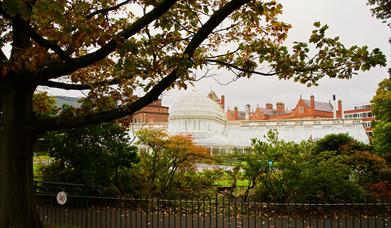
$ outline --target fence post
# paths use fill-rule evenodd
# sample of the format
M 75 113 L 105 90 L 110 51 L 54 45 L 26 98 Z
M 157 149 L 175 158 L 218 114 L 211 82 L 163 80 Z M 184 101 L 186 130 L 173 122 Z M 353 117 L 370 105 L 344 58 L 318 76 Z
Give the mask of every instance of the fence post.
M 209 198 L 209 227 L 211 228 L 212 226 L 212 200 L 210 196 Z
M 383 191 L 382 196 L 382 201 L 381 199 L 382 208 L 382 214 L 383 224 L 382 224 L 384 228 L 385 226 L 385 196 Z
M 215 207 L 216 213 L 216 227 L 218 227 L 218 194 L 216 194 L 215 199 L 215 206 L 216 208 Z

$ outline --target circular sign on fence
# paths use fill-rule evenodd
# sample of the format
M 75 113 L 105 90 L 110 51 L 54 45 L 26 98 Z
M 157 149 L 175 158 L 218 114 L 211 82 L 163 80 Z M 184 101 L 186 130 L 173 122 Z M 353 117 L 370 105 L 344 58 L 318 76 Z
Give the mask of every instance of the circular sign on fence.
M 67 201 L 67 193 L 65 191 L 61 191 L 57 193 L 56 199 L 58 204 L 60 205 L 64 205 Z

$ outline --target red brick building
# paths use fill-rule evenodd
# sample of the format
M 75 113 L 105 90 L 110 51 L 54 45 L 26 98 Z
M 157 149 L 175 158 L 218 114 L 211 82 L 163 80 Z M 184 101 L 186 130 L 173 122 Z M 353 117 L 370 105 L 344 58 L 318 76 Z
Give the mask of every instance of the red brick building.
M 168 122 L 168 107 L 162 105 L 161 99 L 159 99 L 155 101 L 136 112 L 129 116 L 129 119 L 134 123 L 147 123 L 164 122 Z
M 344 118 L 349 119 L 360 119 L 362 122 L 362 124 L 365 129 L 368 136 L 369 137 L 373 136 L 372 135 L 372 122 L 374 119 L 374 117 L 371 112 L 371 105 L 367 104 L 363 104 L 365 105 L 355 105 L 353 109 L 347 110 L 344 111 Z
M 309 100 L 303 99 L 300 97 L 295 107 L 291 110 L 286 109 L 285 104 L 281 102 L 277 102 L 275 109 L 271 103 L 267 103 L 264 108 L 258 107 L 252 112 L 250 105 L 246 105 L 245 111 L 239 111 L 237 107 L 232 110 L 228 109 L 226 113 L 227 118 L 229 121 L 242 120 L 272 120 L 289 119 L 332 118 L 334 117 L 333 109 L 333 105 L 329 102 L 323 102 L 315 101 L 315 97 L 312 95 Z M 338 109 L 336 112 L 336 118 L 342 118 L 342 101 L 338 100 Z

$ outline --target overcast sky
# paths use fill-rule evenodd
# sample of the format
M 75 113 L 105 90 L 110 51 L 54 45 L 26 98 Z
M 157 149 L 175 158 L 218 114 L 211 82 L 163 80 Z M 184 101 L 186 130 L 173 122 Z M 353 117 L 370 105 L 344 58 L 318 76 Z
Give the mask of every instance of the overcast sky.
M 214 90 L 218 96 L 224 94 L 226 99 L 226 106 L 232 108 L 237 105 L 240 109 L 244 109 L 245 104 L 250 104 L 253 110 L 257 105 L 264 107 L 265 103 L 270 102 L 274 104 L 279 101 L 284 102 L 289 109 L 293 108 L 301 94 L 307 100 L 312 93 L 318 101 L 327 101 L 331 99 L 332 94 L 336 94 L 337 98 L 342 100 L 344 105 L 344 109 L 353 107 L 353 105 L 359 104 L 368 103 L 375 93 L 378 84 L 383 78 L 387 77 L 387 68 L 376 68 L 368 72 L 363 73 L 361 72 L 352 79 L 348 80 L 330 79 L 323 79 L 319 82 L 319 86 L 308 88 L 306 86 L 290 81 L 280 81 L 274 78 L 267 78 L 255 75 L 250 79 L 241 79 L 225 86 L 220 85 L 211 79 L 205 79 L 197 83 L 196 89 L 203 93 L 207 94 L 209 90 Z M 372 17 L 369 8 L 366 4 L 367 0 L 280 0 L 284 7 L 283 21 L 291 23 L 293 27 L 288 34 L 288 44 L 294 41 L 306 41 L 314 27 L 312 26 L 315 21 L 319 21 L 323 24 L 328 24 L 330 28 L 327 33 L 330 37 L 339 36 L 341 40 L 346 46 L 356 45 L 367 45 L 371 49 L 376 48 L 380 48 L 387 57 L 388 67 L 390 66 L 391 58 L 391 46 L 388 42 L 388 38 L 391 37 L 391 32 L 389 28 L 379 20 Z M 171 106 L 182 92 L 171 91 L 164 94 L 162 102 L 166 105 Z M 222 75 L 219 75 L 219 81 L 230 81 Z

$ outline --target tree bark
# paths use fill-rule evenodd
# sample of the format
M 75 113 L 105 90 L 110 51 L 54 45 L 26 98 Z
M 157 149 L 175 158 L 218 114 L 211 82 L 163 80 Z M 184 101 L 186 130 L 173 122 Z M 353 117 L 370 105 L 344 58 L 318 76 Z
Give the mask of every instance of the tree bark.
M 19 83 L 5 83 L 0 85 L 0 181 L 0 227 L 5 228 L 40 228 L 42 227 L 35 203 L 35 195 L 33 187 L 33 162 L 32 158 L 33 154 L 34 132 L 32 117 L 32 97 L 34 88 L 27 88 Z

